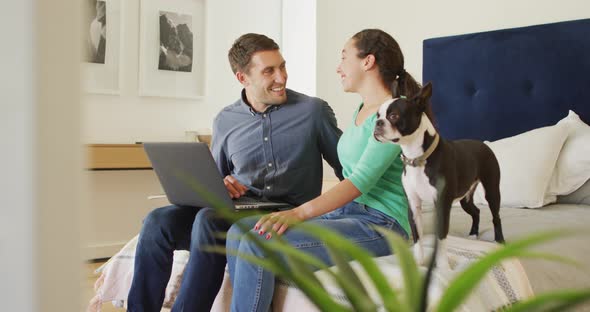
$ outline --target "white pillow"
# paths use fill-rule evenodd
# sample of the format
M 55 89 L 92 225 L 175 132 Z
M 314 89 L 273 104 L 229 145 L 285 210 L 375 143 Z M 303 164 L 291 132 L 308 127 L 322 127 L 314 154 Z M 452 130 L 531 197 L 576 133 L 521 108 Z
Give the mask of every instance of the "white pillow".
M 547 192 L 549 196 L 562 195 L 568 195 L 580 188 L 584 183 L 590 179 L 590 126 L 584 123 L 576 113 L 570 110 L 568 116 L 557 123 L 565 125 L 568 130 L 568 136 L 561 151 L 552 177 Z
M 567 195 L 557 196 L 557 203 L 564 204 L 569 204 L 586 205 L 590 206 L 590 180 L 588 180 L 579 188 L 575 191 Z
M 545 196 L 560 151 L 568 134 L 568 128 L 562 124 L 557 125 L 539 128 L 511 137 L 492 142 L 486 142 L 495 154 L 500 166 L 501 176 L 500 184 L 501 200 L 501 207 L 520 207 L 537 208 L 556 200 L 556 196 Z M 474 198 L 476 204 L 486 204 L 483 189 L 479 183 Z

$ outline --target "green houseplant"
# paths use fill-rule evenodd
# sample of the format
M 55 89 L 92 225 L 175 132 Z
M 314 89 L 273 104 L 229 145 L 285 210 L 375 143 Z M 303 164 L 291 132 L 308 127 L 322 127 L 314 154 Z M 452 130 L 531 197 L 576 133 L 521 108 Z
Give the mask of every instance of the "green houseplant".
M 407 241 L 385 229 L 377 228 L 388 240 L 401 269 L 404 288 L 394 289 L 373 258 L 368 252 L 331 230 L 300 222 L 296 226 L 321 240 L 326 246 L 336 269 L 331 269 L 329 265 L 310 255 L 296 249 L 276 235 L 272 241 L 262 241 L 249 229 L 243 228 L 246 238 L 255 242 L 265 254 L 264 259 L 216 246 L 208 246 L 208 251 L 235 254 L 272 272 L 278 277 L 291 283 L 297 287 L 322 311 L 437 311 L 444 312 L 458 309 L 489 271 L 503 260 L 516 257 L 521 258 L 539 258 L 579 265 L 573 261 L 555 255 L 532 252 L 532 247 L 554 240 L 580 233 L 573 231 L 548 231 L 534 234 L 522 239 L 507 243 L 479 259 L 458 274 L 445 290 L 437 302 L 429 306 L 428 291 L 434 266 L 434 256 L 429 263 L 427 271 L 423 274 L 414 260 Z M 590 299 L 590 288 L 559 291 L 538 295 L 512 305 L 503 307 L 501 311 L 567 311 Z M 196 191 L 213 203 L 220 215 L 231 221 L 239 220 L 230 208 L 225 206 L 217 199 L 203 191 L 202 187 L 196 182 L 183 177 Z M 334 299 L 315 274 L 316 270 L 323 270 L 331 277 L 346 296 L 347 304 Z M 351 261 L 356 261 L 362 268 L 379 297 L 376 301 L 351 265 Z M 437 253 L 438 243 L 435 239 L 433 254 Z M 240 214 L 239 218 L 243 218 L 245 214 Z

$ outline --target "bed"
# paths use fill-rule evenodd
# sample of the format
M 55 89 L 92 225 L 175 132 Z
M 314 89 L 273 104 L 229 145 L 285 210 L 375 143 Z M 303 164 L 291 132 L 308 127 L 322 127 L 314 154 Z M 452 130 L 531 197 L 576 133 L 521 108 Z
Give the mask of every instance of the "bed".
M 583 122 L 590 124 L 590 19 L 580 20 L 425 40 L 423 48 L 423 80 L 433 82 L 432 107 L 436 117 L 437 126 L 442 136 L 449 139 L 474 139 L 489 141 L 500 162 L 503 182 L 501 214 L 505 236 L 508 241 L 533 232 L 555 228 L 587 228 L 590 223 L 590 149 L 590 128 L 585 128 L 585 137 L 566 137 L 563 143 L 559 134 L 537 129 L 536 136 L 526 131 L 570 122 L 570 110 L 576 113 Z M 535 293 L 569 287 L 590 287 L 590 271 L 552 262 L 521 260 Z M 583 264 L 590 263 L 590 237 L 587 233 L 546 245 L 539 249 L 574 259 Z M 454 209 L 451 218 L 453 235 L 464 236 L 469 229 L 466 216 L 461 209 Z M 480 205 L 482 212 L 483 239 L 492 241 L 490 214 Z M 523 179 L 550 198 L 534 198 L 535 189 L 519 185 L 517 179 Z M 559 172 L 574 166 L 578 172 L 568 173 Z M 566 153 L 579 154 L 579 158 L 566 158 Z M 543 154 L 559 154 L 556 160 L 549 155 L 542 161 Z M 532 179 L 543 180 L 549 175 L 548 185 Z M 538 162 L 541 167 L 533 167 L 532 162 Z M 535 146 L 534 140 L 545 141 Z M 500 139 L 513 141 L 504 144 Z M 559 185 L 572 182 L 568 187 Z M 544 175 L 534 171 L 543 171 Z
M 468 138 L 487 141 L 499 159 L 502 175 L 502 203 L 501 216 L 506 240 L 511 241 L 535 232 L 556 228 L 587 228 L 590 222 L 590 131 L 590 37 L 590 19 L 429 39 L 423 42 L 423 82 L 433 82 L 433 108 L 436 118 L 436 125 L 443 137 L 450 139 Z M 559 263 L 536 260 L 507 261 L 491 274 L 463 308 L 467 311 L 490 310 L 532 295 L 557 289 L 590 287 L 590 270 Z M 452 210 L 449 250 L 452 262 L 465 264 L 495 247 L 490 214 L 478 189 L 475 196 L 481 210 L 480 241 L 466 240 L 470 224 L 467 216 L 459 207 Z M 97 284 L 97 295 L 88 309 L 97 311 L 103 302 L 112 301 L 123 306 L 131 279 L 135 241 L 133 240 L 101 269 L 102 275 Z M 555 253 L 575 260 L 584 265 L 590 262 L 590 235 L 587 230 L 578 235 L 544 245 L 537 250 Z M 297 289 L 281 281 L 275 293 L 273 309 L 277 311 L 300 310 L 315 310 Z M 171 303 L 189 253 L 175 252 L 174 272 L 167 294 L 167 304 Z M 227 275 L 214 307 L 215 311 L 225 311 L 231 295 Z M 394 280 L 399 276 L 391 256 L 377 259 Z M 432 211 L 426 211 L 426 229 L 432 229 Z M 450 277 L 439 273 L 440 286 Z M 338 289 L 333 289 L 334 297 L 340 297 Z M 586 305 L 579 310 L 590 311 L 590 306 Z

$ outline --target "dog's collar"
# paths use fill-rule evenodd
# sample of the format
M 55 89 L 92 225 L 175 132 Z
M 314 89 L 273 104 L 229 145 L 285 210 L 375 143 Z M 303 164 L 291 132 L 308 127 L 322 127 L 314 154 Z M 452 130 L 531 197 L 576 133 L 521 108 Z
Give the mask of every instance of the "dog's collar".
M 427 150 L 420 156 L 416 158 L 411 159 L 406 157 L 403 153 L 400 156 L 404 166 L 408 165 L 414 167 L 425 166 L 427 158 L 433 153 L 439 142 L 439 135 L 440 134 L 436 133 L 433 141 Z

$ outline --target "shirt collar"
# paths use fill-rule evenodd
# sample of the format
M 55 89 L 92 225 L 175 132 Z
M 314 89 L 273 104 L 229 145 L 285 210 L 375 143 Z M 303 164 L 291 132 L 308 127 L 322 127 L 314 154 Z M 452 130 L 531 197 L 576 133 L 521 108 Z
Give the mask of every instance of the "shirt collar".
M 270 106 L 265 112 L 258 112 L 254 110 L 248 102 L 245 89 L 242 89 L 241 94 L 241 106 L 245 111 L 253 116 L 257 115 L 266 114 L 267 114 L 276 110 L 280 109 L 284 104 Z

